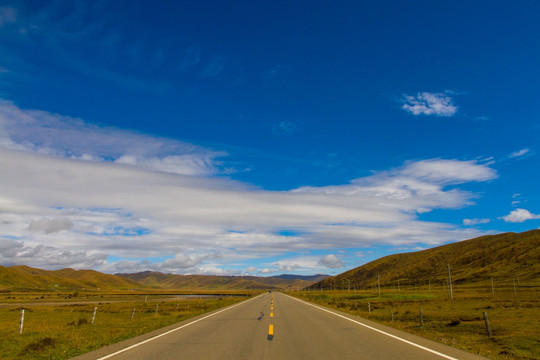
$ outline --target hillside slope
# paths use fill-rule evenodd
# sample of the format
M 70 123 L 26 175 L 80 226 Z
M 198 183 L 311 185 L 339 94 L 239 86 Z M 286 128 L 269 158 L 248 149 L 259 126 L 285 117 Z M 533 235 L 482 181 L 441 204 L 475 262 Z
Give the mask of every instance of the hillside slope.
M 444 281 L 448 275 L 448 264 L 452 270 L 452 280 L 457 283 L 486 281 L 492 277 L 497 278 L 507 278 L 519 277 L 523 280 L 537 278 L 540 273 L 540 229 L 521 233 L 506 233 L 481 237 L 473 239 L 445 245 L 417 252 L 391 255 L 384 257 L 307 287 L 309 289 L 317 289 L 321 287 L 346 288 L 350 282 L 350 286 L 362 287 L 376 285 L 380 274 L 380 284 L 390 284 L 399 281 L 403 284 L 427 283 L 429 281 Z
M 83 270 L 65 269 L 53 271 L 44 270 L 25 266 L 13 266 L 8 268 L 0 266 L 0 289 L 25 289 L 48 290 L 68 289 L 73 290 L 95 290 L 99 289 L 106 290 L 123 290 L 135 288 L 141 288 L 141 285 L 131 280 L 91 270 Z

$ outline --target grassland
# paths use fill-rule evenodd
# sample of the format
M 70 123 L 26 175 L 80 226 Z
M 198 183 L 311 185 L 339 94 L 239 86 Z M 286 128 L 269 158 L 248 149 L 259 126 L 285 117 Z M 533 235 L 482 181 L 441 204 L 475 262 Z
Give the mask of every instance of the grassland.
M 453 300 L 451 300 L 448 287 L 442 285 L 408 286 L 395 286 L 382 288 L 380 296 L 377 286 L 361 290 L 305 291 L 291 294 L 309 301 L 346 312 L 455 347 L 493 359 L 540 359 L 540 303 L 538 299 L 540 294 L 540 285 L 533 282 L 510 284 L 494 284 L 493 293 L 490 282 L 454 285 L 452 290 Z M 486 311 L 492 331 L 492 338 L 488 337 L 483 315 Z M 423 315 L 423 326 L 420 325 L 420 309 Z
M 69 293 L 62 294 L 48 293 L 10 293 L 1 295 L 0 320 L 0 360 L 19 359 L 68 359 L 77 355 L 181 321 L 197 315 L 239 302 L 247 298 L 245 293 L 241 296 L 231 296 L 225 295 L 213 297 L 197 296 L 187 298 L 178 295 L 148 294 L 137 294 L 105 293 L 101 294 Z M 19 335 L 19 325 L 22 309 L 25 310 L 23 333 Z M 93 325 L 92 318 L 96 306 L 97 310 Z

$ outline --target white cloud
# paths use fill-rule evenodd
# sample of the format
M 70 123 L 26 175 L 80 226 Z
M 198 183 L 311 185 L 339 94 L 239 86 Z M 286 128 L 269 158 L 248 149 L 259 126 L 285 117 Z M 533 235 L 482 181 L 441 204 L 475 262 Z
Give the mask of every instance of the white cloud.
M 230 272 L 223 269 L 228 264 L 241 265 L 243 261 L 312 251 L 357 248 L 382 243 L 406 246 L 421 243 L 433 245 L 469 238 L 483 234 L 473 229 L 463 229 L 453 225 L 419 220 L 417 214 L 435 209 L 459 208 L 471 204 L 476 195 L 460 188 L 463 183 L 488 181 L 497 177 L 497 173 L 487 164 L 474 161 L 435 159 L 407 162 L 402 166 L 353 180 L 349 184 L 323 187 L 303 187 L 289 191 L 267 191 L 223 178 L 203 176 L 216 172 L 215 152 L 189 144 L 85 124 L 79 120 L 37 111 L 22 110 L 4 101 L 0 106 L 0 228 L 0 238 L 7 250 L 0 263 L 38 265 L 31 256 L 40 256 L 40 265 L 50 267 L 70 266 L 75 268 L 90 267 L 109 272 L 131 269 L 186 273 Z M 322 267 L 319 257 L 296 257 L 272 262 L 260 267 L 260 272 L 299 269 L 305 272 Z M 169 158 L 173 164 L 183 163 L 183 171 L 167 170 Z M 326 266 L 332 264 L 331 258 L 326 258 Z M 108 156 L 115 161 L 104 160 Z
M 222 256 L 219 254 L 191 255 L 181 254 L 176 254 L 174 258 L 165 260 L 162 264 L 159 264 L 159 268 L 161 268 L 167 271 L 173 271 L 178 272 L 184 269 L 192 268 L 206 260 L 219 258 Z
M 527 210 L 525 209 L 519 208 L 512 211 L 507 215 L 501 218 L 506 222 L 516 223 L 520 223 L 529 220 L 536 219 L 540 219 L 540 215 L 538 215 L 534 214 Z
M 297 264 L 279 264 L 279 266 L 278 271 L 282 272 L 283 271 L 291 272 L 301 267 Z
M 473 219 L 465 219 L 463 220 L 463 224 L 466 226 L 471 226 L 479 224 L 485 224 L 490 222 L 492 220 L 485 218 L 481 219 L 475 218 Z
M 69 230 L 73 225 L 69 219 L 65 218 L 43 218 L 45 219 L 32 220 L 29 225 L 29 230 L 32 232 L 43 232 L 47 234 L 59 232 L 65 230 Z
M 110 161 L 152 170 L 189 175 L 207 175 L 219 173 L 221 168 L 221 163 L 215 159 L 228 155 L 224 152 L 218 152 L 191 144 L 170 139 L 149 136 L 111 127 L 100 127 L 86 123 L 80 119 L 67 117 L 36 110 L 24 110 L 7 101 L 0 100 L 0 147 L 14 149 L 79 160 L 102 162 Z
M 24 264 L 40 268 L 54 268 L 73 267 L 81 269 L 98 268 L 106 264 L 107 255 L 101 252 L 81 250 L 82 251 L 75 251 L 63 249 L 53 246 L 42 244 L 31 246 L 26 246 L 26 244 L 20 241 L 16 241 L 0 239 L 0 263 L 4 266 L 11 266 Z
M 24 245 L 22 242 L 17 241 L 13 241 L 5 239 L 0 239 L 0 258 L 3 262 L 4 265 L 6 261 L 15 261 L 14 266 L 16 263 L 17 254 L 23 249 Z
M 474 195 L 454 187 L 457 182 L 465 182 L 464 177 L 449 171 L 442 171 L 446 176 L 414 170 L 414 162 L 402 167 L 355 180 L 348 185 L 317 188 L 301 188 L 287 193 L 258 190 L 226 179 L 197 177 L 155 172 L 112 163 L 80 161 L 0 148 L 0 186 L 4 190 L 0 200 L 0 220 L 4 222 L 0 237 L 24 238 L 27 248 L 54 244 L 57 248 L 81 255 L 90 247 L 100 254 L 106 254 L 121 258 L 151 258 L 184 254 L 159 265 L 137 264 L 138 269 L 145 267 L 178 272 L 208 271 L 204 266 L 211 260 L 223 264 L 229 261 L 279 255 L 287 252 L 367 246 L 375 243 L 408 244 L 420 242 L 434 244 L 471 237 L 479 233 L 457 229 L 447 224 L 419 221 L 414 213 L 438 208 L 462 207 L 468 204 Z M 486 180 L 497 174 L 484 169 L 468 179 Z M 69 266 L 80 268 L 82 264 L 89 264 L 82 257 L 71 257 Z M 207 248 L 206 254 L 222 253 L 221 259 L 210 259 L 199 252 Z M 463 169 L 485 168 L 485 165 L 463 162 Z M 41 252 L 52 259 L 43 263 L 52 264 L 57 257 L 55 251 Z M 285 236 L 278 233 L 284 229 L 298 231 L 297 236 Z M 102 269 L 117 269 L 99 259 L 96 266 Z M 284 267 L 302 263 L 291 261 L 278 263 Z M 445 189 L 446 183 L 455 185 L 449 190 Z M 32 263 L 27 256 L 17 258 Z M 67 219 L 56 223 L 50 219 Z
M 257 272 L 257 268 L 252 266 L 250 268 L 249 266 L 246 270 L 247 273 L 253 273 Z
M 521 157 L 529 153 L 530 151 L 530 149 L 529 148 L 525 148 L 514 152 L 509 155 L 509 158 L 516 158 Z
M 329 267 L 322 264 L 320 256 L 308 255 L 297 255 L 299 256 L 286 257 L 276 262 L 270 263 L 265 263 L 261 264 L 264 268 L 257 273 L 263 274 L 292 272 L 299 273 L 312 274 L 317 272 L 320 273 Z
M 513 195 L 512 198 L 513 199 L 511 203 L 513 207 L 517 207 L 519 205 L 523 203 L 527 203 L 528 201 L 526 197 L 521 194 L 517 193 Z
M 449 117 L 455 115 L 457 108 L 453 103 L 453 99 L 445 93 L 437 93 L 421 92 L 415 95 L 403 95 L 402 100 L 403 104 L 401 108 L 414 115 L 432 115 Z
M 329 255 L 324 256 L 320 259 L 319 263 L 324 266 L 328 268 L 338 268 L 343 267 L 344 264 L 342 262 L 338 257 L 333 254 L 329 254 Z
M 407 162 L 403 167 L 392 170 L 377 173 L 372 176 L 353 180 L 350 185 L 319 187 L 303 187 L 294 191 L 301 193 L 321 193 L 329 195 L 343 195 L 350 199 L 359 198 L 367 200 L 369 204 L 378 205 L 371 216 L 374 220 L 378 210 L 385 209 L 381 206 L 399 208 L 403 213 L 414 212 L 422 213 L 430 211 L 434 208 L 458 208 L 469 204 L 473 194 L 457 189 L 445 190 L 446 186 L 475 181 L 476 182 L 488 181 L 497 177 L 497 172 L 486 165 L 473 161 L 466 161 L 433 159 L 414 162 Z
M 476 161 L 465 161 L 436 159 L 428 160 L 407 163 L 403 170 L 403 174 L 411 176 L 415 178 L 424 179 L 427 181 L 440 183 L 444 184 L 461 183 L 474 181 L 478 182 L 491 180 L 497 178 L 496 171 L 489 167 L 481 164 Z

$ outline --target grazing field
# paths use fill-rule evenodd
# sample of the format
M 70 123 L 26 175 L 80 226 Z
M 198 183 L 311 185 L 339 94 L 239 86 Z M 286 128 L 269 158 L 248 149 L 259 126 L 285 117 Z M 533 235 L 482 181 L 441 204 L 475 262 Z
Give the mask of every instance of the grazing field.
M 0 360 L 17 359 L 68 359 L 77 355 L 187 319 L 191 317 L 245 300 L 249 295 L 244 292 L 240 296 L 220 295 L 214 296 L 210 294 L 185 296 L 186 295 L 140 294 L 116 294 L 112 293 L 96 294 L 86 294 L 72 293 L 68 294 L 12 293 L 0 295 Z M 23 308 L 24 318 L 22 333 L 20 335 L 20 321 Z
M 448 287 L 427 285 L 423 286 L 401 286 L 381 289 L 380 296 L 378 287 L 361 290 L 350 289 L 327 291 L 304 291 L 290 294 L 315 303 L 337 309 L 458 348 L 494 359 L 540 359 L 540 287 L 538 283 L 522 283 L 492 289 L 490 283 L 453 285 L 451 300 Z M 485 311 L 493 336 L 488 337 L 484 315 Z

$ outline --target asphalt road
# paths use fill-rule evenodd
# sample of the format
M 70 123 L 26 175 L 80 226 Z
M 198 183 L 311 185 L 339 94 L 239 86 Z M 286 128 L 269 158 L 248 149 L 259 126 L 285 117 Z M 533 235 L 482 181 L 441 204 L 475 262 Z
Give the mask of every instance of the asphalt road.
M 267 293 L 236 305 L 185 321 L 157 332 L 123 342 L 74 358 L 78 360 L 99 359 L 129 360 L 170 359 L 210 360 L 217 359 L 232 360 L 273 359 L 277 360 L 294 359 L 326 360 L 333 359 L 397 359 L 410 360 L 433 359 L 486 359 L 475 355 L 352 316 L 304 302 L 281 293 Z

